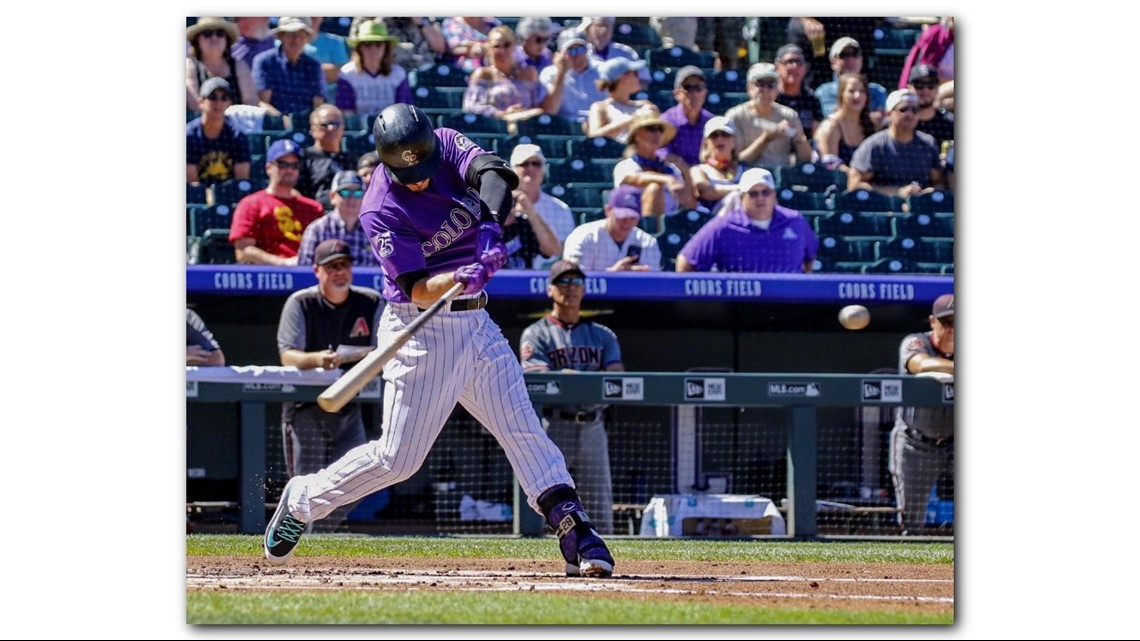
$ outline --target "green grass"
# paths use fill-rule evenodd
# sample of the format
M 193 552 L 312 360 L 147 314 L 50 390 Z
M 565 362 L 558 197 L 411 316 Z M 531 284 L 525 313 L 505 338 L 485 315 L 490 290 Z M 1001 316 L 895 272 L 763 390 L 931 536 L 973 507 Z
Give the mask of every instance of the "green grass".
M 707 541 L 688 539 L 653 540 L 612 538 L 607 543 L 618 560 L 661 560 L 755 562 L 890 563 L 954 564 L 953 543 L 795 542 L 783 540 Z M 310 535 L 303 538 L 294 556 L 394 558 L 547 558 L 557 553 L 554 538 L 382 537 L 355 537 Z M 187 554 L 193 556 L 262 556 L 261 537 L 257 535 L 188 535 L 186 546 Z
M 187 598 L 187 624 L 308 624 L 316 622 L 342 624 L 487 624 L 502 625 L 555 624 L 576 625 L 585 623 L 602 625 L 715 624 L 869 624 L 953 624 L 953 614 L 919 614 L 787 608 L 772 608 L 692 603 L 643 602 L 631 599 L 552 595 L 514 592 L 502 593 L 363 592 L 346 590 L 341 592 L 312 592 L 224 594 L 219 592 L 189 594 Z

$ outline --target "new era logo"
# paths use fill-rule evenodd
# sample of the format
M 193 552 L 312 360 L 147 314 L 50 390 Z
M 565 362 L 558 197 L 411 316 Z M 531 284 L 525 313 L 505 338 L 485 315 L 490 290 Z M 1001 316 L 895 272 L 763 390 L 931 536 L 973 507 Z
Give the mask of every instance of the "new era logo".
M 685 399 L 700 399 L 704 398 L 704 383 L 702 379 L 686 379 L 685 384 Z
M 902 401 L 902 382 L 899 380 L 863 380 L 862 384 L 861 397 L 863 401 L 875 401 L 887 403 L 896 403 Z
M 622 398 L 622 386 L 621 379 L 603 379 L 603 397 L 609 399 L 618 399 Z

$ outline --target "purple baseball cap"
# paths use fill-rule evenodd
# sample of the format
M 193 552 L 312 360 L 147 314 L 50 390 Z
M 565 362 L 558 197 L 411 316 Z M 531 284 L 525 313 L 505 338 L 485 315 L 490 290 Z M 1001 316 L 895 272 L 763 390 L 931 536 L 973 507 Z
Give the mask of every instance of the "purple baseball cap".
M 284 156 L 292 154 L 300 157 L 301 153 L 301 147 L 294 141 L 287 139 L 276 140 L 269 148 L 266 157 L 268 162 L 274 162 Z
M 954 298 L 954 294 L 944 294 L 940 296 L 934 301 L 932 309 L 932 314 L 935 318 L 939 319 L 947 317 L 951 317 L 955 315 Z
M 641 218 L 640 206 L 641 193 L 639 189 L 631 185 L 624 184 L 617 187 L 611 191 L 608 200 L 608 206 L 612 209 L 613 215 L 617 218 Z

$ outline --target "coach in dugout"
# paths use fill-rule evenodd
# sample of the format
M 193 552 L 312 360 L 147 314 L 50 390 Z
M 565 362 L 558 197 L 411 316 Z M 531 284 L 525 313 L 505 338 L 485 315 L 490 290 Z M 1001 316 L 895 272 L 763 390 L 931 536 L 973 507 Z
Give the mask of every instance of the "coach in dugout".
M 315 250 L 313 269 L 319 284 L 295 292 L 287 299 L 280 317 L 277 340 L 282 365 L 306 369 L 348 369 L 376 345 L 376 330 L 382 308 L 379 291 L 352 285 L 352 259 L 349 246 L 341 239 L 329 239 L 319 244 Z M 283 403 L 282 412 L 282 434 L 288 477 L 317 472 L 353 448 L 367 441 L 360 403 L 349 403 L 337 413 L 326 412 L 314 402 Z M 352 506 L 347 506 L 339 512 L 340 518 L 331 517 L 318 524 L 322 529 L 335 529 Z

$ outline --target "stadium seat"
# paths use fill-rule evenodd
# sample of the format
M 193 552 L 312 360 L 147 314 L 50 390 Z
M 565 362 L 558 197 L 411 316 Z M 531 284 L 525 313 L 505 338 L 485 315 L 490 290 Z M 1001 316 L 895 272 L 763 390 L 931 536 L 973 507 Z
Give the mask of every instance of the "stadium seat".
M 600 210 L 604 204 L 603 192 L 609 187 L 586 185 L 561 184 L 552 182 L 543 186 L 549 194 L 560 199 L 572 208 L 584 208 Z
M 954 238 L 953 215 L 939 216 L 926 213 L 912 213 L 904 216 L 896 216 L 894 219 L 896 235 L 914 237 Z
M 808 210 L 799 210 L 801 214 L 809 224 L 814 232 L 819 233 L 819 221 L 831 213 L 823 210 Z
M 246 135 L 248 149 L 251 155 L 258 155 L 265 156 L 269 142 L 269 138 L 283 134 L 283 132 L 274 132 L 269 134 L 257 132 L 252 132 Z
M 506 122 L 493 117 L 467 112 L 443 114 L 440 119 L 441 126 L 455 129 L 465 134 L 479 133 L 486 134 L 501 134 L 504 138 L 508 132 Z
M 797 190 L 790 187 L 782 187 L 777 190 L 778 205 L 800 211 L 805 210 L 818 211 L 826 208 L 825 194 L 808 191 Z
M 511 153 L 515 147 L 521 144 L 537 144 L 548 161 L 556 161 L 565 159 L 568 155 L 567 148 L 567 142 L 571 137 L 553 136 L 514 135 L 498 140 L 495 153 L 505 160 L 509 161 Z
M 517 132 L 521 135 L 542 135 L 583 136 L 582 123 L 555 115 L 543 114 L 536 117 L 517 122 Z
M 834 186 L 844 190 L 846 182 L 846 174 L 837 170 L 829 169 L 821 163 L 808 163 L 796 165 L 779 166 L 777 173 L 777 185 L 782 188 L 790 186 L 802 186 L 813 192 L 823 192 Z
M 821 236 L 819 247 L 819 254 L 826 256 L 835 262 L 872 262 L 880 258 L 879 248 L 881 243 L 885 238 L 876 236 L 860 237 L 853 236 L 847 237 Z
M 277 115 L 265 114 L 263 117 L 260 131 L 267 132 L 277 132 L 288 131 L 287 126 L 283 115 Z
M 735 92 L 746 93 L 746 70 L 733 70 L 714 71 L 710 74 L 706 69 L 706 80 L 709 92 Z
M 259 181 L 240 179 L 232 179 L 212 186 L 213 198 L 213 202 L 217 205 L 236 205 L 241 199 L 250 194 L 265 188 L 268 184 Z
M 665 217 L 664 223 L 664 231 L 666 234 L 671 233 L 675 233 L 685 238 L 689 237 L 696 232 L 706 223 L 714 217 L 709 211 L 694 209 L 680 212 L 670 216 Z
M 617 21 L 613 28 L 613 40 L 622 44 L 627 45 L 640 52 L 646 49 L 653 49 L 661 46 L 661 38 L 657 31 L 648 24 L 644 23 Z
M 859 261 L 831 261 L 829 271 L 835 273 L 865 273 L 866 268 L 873 263 Z
M 411 72 L 409 83 L 412 87 L 465 87 L 469 84 L 467 74 L 460 69 L 445 63 L 441 63 L 424 69 L 418 69 Z
M 228 231 L 232 220 L 233 208 L 231 204 L 225 203 L 202 208 L 195 208 L 192 212 L 188 207 L 189 225 L 189 235 L 202 237 L 208 229 L 224 228 Z
M 595 138 L 580 138 L 571 142 L 569 148 L 571 158 L 589 159 L 602 158 L 621 159 L 627 146 L 610 138 L 600 137 Z
M 293 141 L 300 147 L 305 148 L 313 145 L 314 140 L 308 132 L 307 127 L 302 131 L 293 130 L 273 135 L 269 135 L 265 137 L 266 149 L 278 140 L 288 139 Z M 260 153 L 264 153 L 263 149 Z
M 872 35 L 874 43 L 874 55 L 897 56 L 907 56 L 918 38 L 919 31 L 914 29 L 884 27 L 880 27 L 875 29 Z
M 730 99 L 719 93 L 710 91 L 706 99 L 705 108 L 715 115 L 723 116 L 731 108 L 740 102 Z
M 660 90 L 672 90 L 673 88 L 678 67 L 663 67 L 650 70 L 650 79 L 649 90 L 653 91 Z
M 638 227 L 649 234 L 656 237 L 662 234 L 664 230 L 664 224 L 663 220 L 667 216 L 643 216 L 638 221 Z
M 195 237 L 199 236 L 195 232 L 194 222 L 198 211 L 206 209 L 209 205 L 201 204 L 196 204 L 188 203 L 186 206 L 186 232 L 188 237 Z
M 348 37 L 353 17 L 325 17 L 320 26 L 320 31 L 344 37 Z
M 720 97 L 722 102 L 727 105 L 727 109 L 730 109 L 735 106 L 751 100 L 747 92 L 721 92 Z
M 250 156 L 250 179 L 256 181 L 268 183 L 268 177 L 265 166 L 266 162 L 264 153 Z
M 436 115 L 442 115 L 447 113 L 461 111 L 466 87 L 434 87 L 420 86 L 413 90 L 415 104 L 429 114 Z
M 674 97 L 672 89 L 650 90 L 649 99 L 658 109 L 662 113 L 671 108 L 677 104 Z
M 613 178 L 612 168 L 589 160 L 583 160 L 579 158 L 571 158 L 560 164 L 551 164 L 549 177 L 551 182 L 564 184 L 577 183 L 607 183 L 612 184 Z
M 356 132 L 371 132 L 369 114 L 355 113 L 344 113 L 344 129 L 346 134 Z M 374 114 L 371 116 L 374 118 Z
M 859 189 L 840 193 L 835 198 L 833 209 L 838 212 L 875 212 L 898 211 L 892 197 L 876 192 Z
M 345 133 L 341 141 L 341 150 L 349 157 L 349 161 L 354 167 L 357 158 L 366 153 L 376 150 L 375 138 L 371 132 L 355 131 Z
M 861 271 L 863 273 L 872 274 L 914 273 L 915 269 L 913 263 L 907 260 L 889 257 L 885 257 L 864 266 Z
M 650 68 L 655 69 L 666 67 L 678 68 L 683 66 L 692 65 L 703 68 L 713 68 L 715 64 L 715 55 L 711 52 L 695 52 L 685 48 L 675 46 L 670 48 L 657 48 L 647 51 L 647 57 Z
M 197 204 L 207 204 L 207 190 L 206 185 L 200 183 L 196 184 L 186 183 L 186 205 Z
M 914 262 L 939 263 L 945 264 L 954 262 L 953 252 L 954 246 L 954 239 L 895 236 L 881 246 L 881 256 L 904 259 Z
M 818 231 L 821 235 L 844 236 L 877 236 L 888 237 L 892 235 L 892 218 L 889 214 L 869 212 L 861 213 L 857 212 L 837 211 L 818 219 Z
M 229 228 L 205 229 L 198 244 L 197 259 L 197 264 L 233 264 L 237 262 L 234 249 L 228 240 Z
M 284 125 L 284 130 L 288 131 L 307 132 L 311 129 L 309 121 L 312 110 L 304 110 L 304 111 L 288 113 L 283 115 Z
M 917 194 L 909 198 L 909 210 L 911 214 L 920 213 L 934 213 L 938 212 L 951 213 L 954 211 L 954 193 L 950 191 L 940 190 L 936 190 L 932 192 L 924 194 Z

